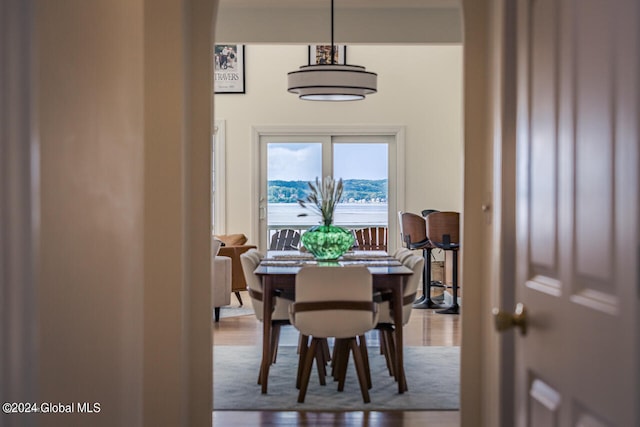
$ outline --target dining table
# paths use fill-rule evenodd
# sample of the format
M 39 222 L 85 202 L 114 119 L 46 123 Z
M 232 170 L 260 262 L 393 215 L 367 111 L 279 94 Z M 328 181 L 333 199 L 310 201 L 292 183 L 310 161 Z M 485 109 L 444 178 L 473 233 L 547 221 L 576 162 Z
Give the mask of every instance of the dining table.
M 304 266 L 313 265 L 329 265 L 338 268 L 350 265 L 365 265 L 372 275 L 372 292 L 381 291 L 390 296 L 390 304 L 394 318 L 396 345 L 395 372 L 398 372 L 398 393 L 403 393 L 408 390 L 404 373 L 403 348 L 403 298 L 404 290 L 412 271 L 386 252 L 382 251 L 351 251 L 346 253 L 337 260 L 333 261 L 318 261 L 309 252 L 289 251 L 268 251 L 254 272 L 261 280 L 263 288 L 263 334 L 262 357 L 260 373 L 260 382 L 263 394 L 267 393 L 268 377 L 271 360 L 271 347 L 272 337 L 271 318 L 276 294 L 295 299 L 295 283 L 296 275 Z

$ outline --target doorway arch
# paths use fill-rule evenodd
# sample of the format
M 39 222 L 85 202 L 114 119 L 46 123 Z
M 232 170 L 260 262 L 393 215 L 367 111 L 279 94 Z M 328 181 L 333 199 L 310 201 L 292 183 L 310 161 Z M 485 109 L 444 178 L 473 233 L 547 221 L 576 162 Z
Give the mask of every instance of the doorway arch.
M 461 377 L 461 413 L 462 425 L 475 426 L 481 419 L 484 425 L 499 425 L 489 423 L 500 419 L 498 406 L 489 408 L 485 395 L 494 395 L 499 390 L 498 379 L 492 376 L 481 375 L 486 366 L 491 368 L 490 374 L 497 374 L 496 361 L 485 358 L 484 354 L 494 354 L 500 349 L 496 340 L 489 339 L 491 328 L 488 308 L 491 304 L 490 294 L 495 300 L 498 284 L 490 285 L 493 274 L 491 263 L 492 236 L 491 219 L 500 213 L 490 209 L 488 214 L 482 210 L 483 206 L 489 208 L 493 207 L 492 184 L 492 164 L 493 147 L 489 124 L 493 113 L 489 107 L 490 80 L 489 32 L 493 14 L 499 14 L 500 8 L 492 9 L 493 5 L 502 5 L 502 0 L 461 0 L 460 9 L 464 49 L 463 81 L 464 85 L 463 105 L 464 109 L 464 158 L 473 160 L 464 164 L 463 237 L 463 254 L 483 254 L 479 256 L 463 256 L 462 269 L 467 285 L 465 291 L 465 313 L 462 320 L 463 326 Z

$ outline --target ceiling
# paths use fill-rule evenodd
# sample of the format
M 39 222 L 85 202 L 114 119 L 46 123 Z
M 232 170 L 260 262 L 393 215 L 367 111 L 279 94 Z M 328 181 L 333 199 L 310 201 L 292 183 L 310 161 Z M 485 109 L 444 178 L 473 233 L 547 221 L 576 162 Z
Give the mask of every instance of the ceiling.
M 357 44 L 414 44 L 437 43 L 461 43 L 462 36 L 461 0 L 335 0 L 335 38 L 342 43 Z M 330 23 L 330 0 L 219 0 L 216 28 L 215 40 L 233 43 L 307 43 L 328 42 Z
M 335 8 L 397 8 L 458 8 L 460 5 L 460 0 L 336 0 L 334 4 Z M 224 8 L 230 7 L 247 8 L 255 7 L 286 8 L 316 8 L 324 6 L 329 8 L 330 0 L 219 0 L 219 7 Z

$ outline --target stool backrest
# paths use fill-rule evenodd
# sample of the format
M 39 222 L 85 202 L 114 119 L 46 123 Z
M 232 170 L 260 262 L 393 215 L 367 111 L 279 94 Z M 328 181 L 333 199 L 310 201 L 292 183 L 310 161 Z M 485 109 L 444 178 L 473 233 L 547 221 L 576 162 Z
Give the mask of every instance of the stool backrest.
M 460 241 L 459 224 L 459 212 L 436 212 L 426 216 L 427 232 L 430 240 L 433 246 L 445 249 L 449 248 L 452 245 L 459 245 Z
M 406 247 L 410 247 L 413 244 L 427 240 L 427 235 L 425 218 L 417 214 L 406 212 L 399 212 L 402 234 L 403 243 Z

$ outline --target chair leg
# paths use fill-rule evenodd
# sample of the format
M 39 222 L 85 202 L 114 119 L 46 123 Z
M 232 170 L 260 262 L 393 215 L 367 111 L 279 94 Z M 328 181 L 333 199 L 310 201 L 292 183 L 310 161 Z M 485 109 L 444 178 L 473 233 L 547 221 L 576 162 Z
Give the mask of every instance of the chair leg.
M 396 351 L 397 343 L 395 337 L 395 331 L 392 327 L 388 332 L 389 336 L 388 340 L 390 343 L 390 347 L 391 363 L 395 368 L 396 360 Z M 402 368 L 401 372 L 395 372 L 394 368 L 394 377 L 396 382 L 402 378 L 405 385 L 407 384 L 406 377 L 404 370 L 404 368 Z M 409 391 L 407 387 L 405 391 Z
M 237 291 L 236 290 L 235 295 L 239 302 L 240 306 L 243 306 L 243 302 L 239 291 Z
M 390 330 L 388 326 L 381 326 L 379 330 L 380 336 L 381 353 L 384 354 L 386 365 L 390 376 L 394 376 L 395 378 L 394 371 L 393 358 L 390 340 L 391 340 L 389 333 Z
M 300 390 L 301 384 L 302 374 L 304 365 L 303 364 L 304 360 L 306 360 L 306 356 L 309 348 L 309 337 L 306 335 L 300 334 L 299 344 L 298 349 L 299 347 L 299 354 L 300 354 L 297 373 L 296 382 L 296 388 Z
M 320 385 L 326 385 L 326 379 L 325 381 L 326 371 L 326 366 L 325 362 L 323 345 L 323 341 L 326 341 L 326 337 L 318 339 L 318 344 L 316 348 L 315 361 L 316 359 L 316 365 L 318 373 L 318 377 Z
M 335 339 L 338 344 L 338 350 L 336 354 L 336 365 L 334 379 L 339 382 L 342 381 L 344 382 L 349 359 L 348 348 L 349 348 L 348 343 L 345 339 Z
M 298 402 L 303 403 L 305 398 L 310 376 L 312 364 L 316 353 L 317 345 L 317 340 L 312 338 L 310 347 L 307 351 L 307 353 L 304 358 L 304 362 L 302 374 L 301 379 L 301 385 L 298 397 Z M 302 356 L 300 362 L 303 363 Z
M 328 341 L 326 338 L 322 340 L 322 347 L 325 363 L 325 364 L 332 360 L 331 357 L 331 353 L 329 347 Z
M 368 373 L 365 366 L 361 350 L 356 343 L 355 337 L 349 340 L 351 351 L 353 354 L 354 362 L 364 403 L 370 403 L 370 397 L 368 392 L 368 388 L 367 379 Z
M 369 363 L 368 352 L 365 335 L 361 335 L 358 337 L 359 343 L 359 348 L 362 355 L 366 376 L 366 380 L 368 389 L 372 389 L 372 382 L 370 372 L 370 367 Z
M 343 391 L 345 383 L 349 357 L 350 347 L 349 339 L 340 339 L 340 349 L 338 355 L 339 361 L 340 361 L 337 367 L 338 385 L 338 391 Z M 335 340 L 338 341 L 338 339 Z
M 219 322 L 220 318 L 220 307 L 215 307 L 214 310 L 214 316 L 215 322 Z
M 386 361 L 387 363 L 390 376 L 393 376 L 395 381 L 398 379 L 396 374 L 395 363 L 395 344 L 393 330 L 393 326 L 387 326 L 383 329 L 385 334 L 385 341 L 386 345 L 385 350 Z
M 335 339 L 332 358 L 331 363 L 332 370 L 331 374 L 334 378 L 335 382 L 339 380 L 339 373 L 341 369 L 342 357 L 343 349 L 344 345 L 344 341 L 340 339 Z

